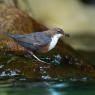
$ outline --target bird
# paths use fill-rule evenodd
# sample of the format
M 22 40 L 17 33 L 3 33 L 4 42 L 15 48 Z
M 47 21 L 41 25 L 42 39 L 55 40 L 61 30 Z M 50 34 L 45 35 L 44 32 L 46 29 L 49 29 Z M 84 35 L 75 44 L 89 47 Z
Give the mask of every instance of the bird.
M 47 63 L 37 57 L 34 53 L 35 52 L 44 53 L 48 52 L 53 49 L 56 45 L 60 37 L 61 39 L 62 36 L 66 36 L 69 37 L 69 34 L 64 33 L 64 30 L 60 28 L 52 28 L 45 31 L 39 32 L 34 32 L 27 34 L 14 34 L 9 32 L 5 32 L 5 34 L 11 38 L 18 44 L 26 49 L 28 53 L 29 53 L 36 59 L 41 62 Z

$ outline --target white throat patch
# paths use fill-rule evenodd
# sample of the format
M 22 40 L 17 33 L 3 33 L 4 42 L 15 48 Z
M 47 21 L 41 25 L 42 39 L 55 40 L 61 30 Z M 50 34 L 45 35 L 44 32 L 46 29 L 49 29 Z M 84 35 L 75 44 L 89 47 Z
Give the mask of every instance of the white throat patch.
M 52 38 L 52 40 L 49 46 L 49 50 L 53 49 L 56 45 L 58 41 L 58 39 L 63 35 L 61 34 L 55 34 Z

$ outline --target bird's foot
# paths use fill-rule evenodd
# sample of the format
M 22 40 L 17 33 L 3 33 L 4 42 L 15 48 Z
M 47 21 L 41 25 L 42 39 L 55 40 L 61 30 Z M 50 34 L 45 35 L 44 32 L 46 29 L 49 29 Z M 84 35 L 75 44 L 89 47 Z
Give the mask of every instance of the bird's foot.
M 38 58 L 33 52 L 28 50 L 29 53 L 38 61 L 42 63 L 48 64 L 50 64 Z

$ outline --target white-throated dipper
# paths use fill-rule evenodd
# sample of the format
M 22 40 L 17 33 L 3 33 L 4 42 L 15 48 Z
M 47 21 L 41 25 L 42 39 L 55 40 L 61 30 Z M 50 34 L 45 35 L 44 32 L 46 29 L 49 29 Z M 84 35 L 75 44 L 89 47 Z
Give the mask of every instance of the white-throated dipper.
M 55 47 L 57 43 L 59 38 L 63 36 L 70 36 L 67 34 L 65 34 L 63 30 L 59 28 L 53 28 L 46 31 L 40 32 L 35 32 L 28 34 L 21 35 L 17 34 L 13 34 L 8 32 L 4 33 L 6 34 L 13 39 L 15 40 L 13 41 L 15 41 L 20 45 L 23 47 L 33 56 L 39 61 L 43 62 L 45 62 L 41 60 L 33 53 L 35 52 L 39 52 L 44 53 L 49 51 Z

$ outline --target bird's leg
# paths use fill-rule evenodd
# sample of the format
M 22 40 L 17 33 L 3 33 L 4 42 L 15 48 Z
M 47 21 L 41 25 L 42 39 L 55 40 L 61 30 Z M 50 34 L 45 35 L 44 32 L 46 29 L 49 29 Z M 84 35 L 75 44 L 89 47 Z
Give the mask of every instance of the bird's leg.
M 28 50 L 28 54 L 29 53 L 36 59 L 41 62 L 49 64 L 50 63 L 48 63 L 44 61 L 39 59 L 33 52 Z

